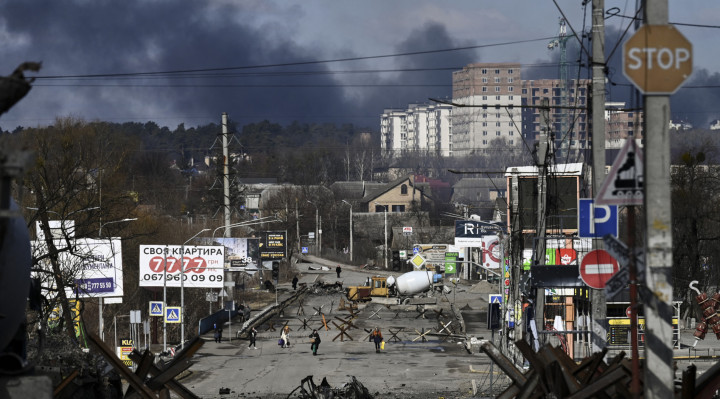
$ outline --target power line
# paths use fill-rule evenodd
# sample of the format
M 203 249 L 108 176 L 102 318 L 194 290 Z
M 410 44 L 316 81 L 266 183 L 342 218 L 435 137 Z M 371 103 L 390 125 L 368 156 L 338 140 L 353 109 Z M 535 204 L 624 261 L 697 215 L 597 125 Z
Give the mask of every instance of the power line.
M 227 67 L 207 68 L 175 70 L 148 72 L 115 73 L 101 74 L 65 75 L 37 76 L 36 79 L 82 78 L 99 77 L 116 77 L 137 76 L 170 75 L 186 73 L 211 72 L 267 68 L 325 64 L 343 62 L 411 56 L 470 50 L 494 47 L 543 41 L 550 39 L 548 36 L 543 38 L 530 39 L 461 47 L 454 48 L 400 53 L 370 56 L 351 57 L 325 60 L 318 60 L 256 65 Z

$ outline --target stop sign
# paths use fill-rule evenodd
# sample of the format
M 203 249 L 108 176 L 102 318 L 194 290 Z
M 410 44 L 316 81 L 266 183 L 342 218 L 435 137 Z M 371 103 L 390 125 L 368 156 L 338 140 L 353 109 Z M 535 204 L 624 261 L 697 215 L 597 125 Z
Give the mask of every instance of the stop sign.
M 692 73 L 692 44 L 678 31 L 671 25 L 643 25 L 623 46 L 623 73 L 641 92 L 648 94 L 673 94 Z
M 603 289 L 608 281 L 619 269 L 618 261 L 614 258 L 605 250 L 594 250 L 585 255 L 580 266 L 580 275 L 585 284 L 592 288 L 599 289 Z

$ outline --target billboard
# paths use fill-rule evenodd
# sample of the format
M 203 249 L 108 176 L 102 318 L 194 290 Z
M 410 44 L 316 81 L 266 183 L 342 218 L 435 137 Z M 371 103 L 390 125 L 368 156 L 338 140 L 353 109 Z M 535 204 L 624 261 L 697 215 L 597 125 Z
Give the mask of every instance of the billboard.
M 181 275 L 183 279 L 182 286 L 190 288 L 223 288 L 223 280 L 225 247 L 221 246 L 171 245 L 140 245 L 139 268 L 139 286 L 144 287 L 181 287 Z M 181 274 L 181 259 L 184 266 Z
M 80 239 L 70 239 L 71 244 L 69 247 L 66 240 L 54 240 L 53 244 L 58 250 L 58 261 L 64 274 L 70 281 L 74 282 L 74 286 L 66 288 L 67 297 L 89 298 L 94 297 L 117 297 L 123 295 L 123 281 L 121 243 L 120 238 L 104 239 L 78 238 Z M 32 241 L 33 257 L 39 258 L 48 253 L 46 241 Z M 47 270 L 52 270 L 49 259 L 40 261 L 40 267 Z M 49 284 L 54 288 L 54 281 L 49 280 L 42 285 Z
M 259 253 L 259 238 L 213 238 L 201 237 L 195 239 L 194 242 L 203 245 L 222 246 L 225 252 L 224 267 L 232 271 L 243 271 L 246 269 L 256 270 L 257 268 Z
M 263 260 L 274 260 L 281 259 L 286 257 L 286 233 L 282 231 L 280 232 L 263 232 L 263 241 L 259 243 L 260 249 L 260 258 Z

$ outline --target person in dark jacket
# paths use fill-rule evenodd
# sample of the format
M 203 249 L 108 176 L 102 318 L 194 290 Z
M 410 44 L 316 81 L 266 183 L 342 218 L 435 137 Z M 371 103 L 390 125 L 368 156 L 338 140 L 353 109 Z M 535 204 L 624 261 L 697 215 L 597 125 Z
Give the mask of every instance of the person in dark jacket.
M 383 340 L 383 338 L 379 328 L 380 327 L 376 327 L 373 331 L 370 336 L 370 340 L 374 342 L 376 351 L 376 353 L 380 353 L 381 344 Z
M 294 276 L 292 282 L 293 291 L 294 290 L 296 290 L 298 282 L 298 277 L 296 276 Z
M 252 347 L 253 349 L 257 349 L 256 346 L 256 341 L 257 331 L 255 327 L 252 327 L 249 333 L 249 337 L 250 341 L 248 348 Z
M 342 270 L 340 265 L 337 265 L 336 270 L 337 278 L 340 278 L 341 272 Z
M 313 353 L 313 355 L 317 355 L 317 351 L 319 347 L 321 340 L 317 330 L 313 330 L 313 331 L 309 336 L 311 340 L 311 349 Z
M 214 324 L 215 331 L 214 332 L 214 339 L 216 343 L 220 343 L 222 338 L 222 328 L 216 324 Z

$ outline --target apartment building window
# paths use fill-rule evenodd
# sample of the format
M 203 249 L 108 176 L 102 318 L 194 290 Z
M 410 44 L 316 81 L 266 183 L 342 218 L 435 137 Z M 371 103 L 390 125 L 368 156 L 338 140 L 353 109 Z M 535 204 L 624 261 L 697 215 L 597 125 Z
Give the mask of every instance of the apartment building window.
M 527 89 L 522 89 L 521 93 L 524 95 L 527 95 L 528 93 Z
M 487 131 L 483 131 L 482 135 L 484 136 L 488 136 L 487 135 L 488 132 Z
M 514 100 L 514 96 L 510 95 L 512 96 L 509 96 L 509 100 L 511 101 Z
M 408 188 L 406 184 L 402 184 L 400 188 L 401 194 L 402 195 L 407 195 L 408 193 Z
M 509 92 L 513 92 L 514 91 L 514 87 L 513 86 L 509 86 L 508 89 Z
M 495 69 L 495 74 L 500 74 L 500 69 Z
M 488 79 L 487 77 L 483 77 L 482 79 L 482 83 L 488 83 Z
M 496 96 L 495 99 L 496 101 L 500 101 L 501 99 L 501 97 L 500 96 Z
M 501 131 L 496 131 L 496 136 L 501 136 Z
M 512 130 L 509 131 L 509 136 L 513 136 L 514 135 L 514 131 Z
M 501 127 L 501 122 L 496 122 L 496 127 Z
M 501 82 L 501 78 L 499 77 L 495 77 L 494 81 L 495 83 L 499 83 Z
M 495 116 L 496 118 L 500 118 L 501 116 L 501 114 L 500 113 L 496 113 Z
M 508 77 L 507 79 L 508 83 L 513 83 L 514 81 L 513 77 Z
M 514 73 L 514 69 L 508 69 L 508 74 L 513 74 Z
M 485 86 L 483 86 L 481 90 L 483 92 L 487 92 L 487 87 Z
M 487 69 L 481 69 L 481 73 L 483 74 L 487 74 Z
M 482 116 L 483 118 L 487 118 L 487 113 L 483 113 Z
M 514 140 L 509 140 L 509 144 L 512 145 L 514 144 Z
M 482 126 L 485 127 L 487 127 L 487 122 L 482 122 Z
M 508 122 L 508 126 L 512 127 L 513 126 L 513 122 L 511 121 L 512 122 Z
M 487 96 L 482 96 L 482 100 L 485 101 L 487 101 L 488 97 L 487 99 Z
M 482 143 L 483 145 L 487 145 L 488 144 L 487 140 L 483 140 Z

